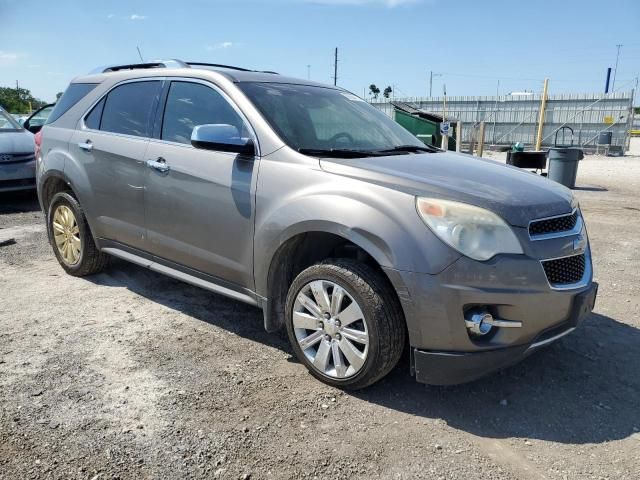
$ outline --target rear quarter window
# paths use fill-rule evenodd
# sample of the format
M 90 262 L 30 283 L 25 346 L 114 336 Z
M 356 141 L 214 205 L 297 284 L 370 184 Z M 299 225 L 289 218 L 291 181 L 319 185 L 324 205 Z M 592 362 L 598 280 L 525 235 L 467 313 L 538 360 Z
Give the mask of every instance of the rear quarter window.
M 47 120 L 46 124 L 50 124 L 54 122 L 76 104 L 97 86 L 99 84 L 77 83 L 71 83 L 55 106 Z

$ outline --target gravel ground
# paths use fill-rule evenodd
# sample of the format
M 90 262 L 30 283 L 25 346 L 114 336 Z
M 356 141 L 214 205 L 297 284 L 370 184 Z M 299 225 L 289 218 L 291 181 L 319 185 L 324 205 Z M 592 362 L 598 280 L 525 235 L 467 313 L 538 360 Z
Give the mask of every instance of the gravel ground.
M 260 311 L 117 260 L 105 273 L 82 279 L 70 277 L 58 266 L 46 240 L 42 217 L 34 194 L 0 194 L 0 234 L 10 228 L 17 243 L 0 247 L 0 479 L 47 478 L 107 479 L 112 478 L 283 478 L 602 479 L 637 479 L 640 471 L 640 320 L 640 155 L 619 158 L 589 157 L 581 163 L 577 192 L 588 224 L 600 293 L 595 312 L 578 331 L 514 367 L 469 384 L 447 388 L 416 385 L 403 365 L 377 385 L 357 393 L 346 393 L 315 381 L 293 357 L 284 337 L 263 332 Z

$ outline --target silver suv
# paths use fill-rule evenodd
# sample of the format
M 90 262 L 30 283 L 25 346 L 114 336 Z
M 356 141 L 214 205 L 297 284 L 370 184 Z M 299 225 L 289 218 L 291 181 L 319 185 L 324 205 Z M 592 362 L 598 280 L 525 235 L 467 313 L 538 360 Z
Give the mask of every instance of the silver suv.
M 390 373 L 405 351 L 410 358 L 411 371 L 418 381 L 433 384 L 452 384 L 468 381 L 517 361 L 575 329 L 593 307 L 596 294 L 587 235 L 580 210 L 569 189 L 530 173 L 483 159 L 441 151 L 423 143 L 359 97 L 342 89 L 265 72 L 175 60 L 148 64 L 113 66 L 73 80 L 43 129 L 37 157 L 37 188 L 55 255 L 68 274 L 80 276 L 101 272 L 111 255 L 263 309 L 266 330 L 286 328 L 294 353 L 315 377 L 331 385 L 351 389 L 366 387 Z

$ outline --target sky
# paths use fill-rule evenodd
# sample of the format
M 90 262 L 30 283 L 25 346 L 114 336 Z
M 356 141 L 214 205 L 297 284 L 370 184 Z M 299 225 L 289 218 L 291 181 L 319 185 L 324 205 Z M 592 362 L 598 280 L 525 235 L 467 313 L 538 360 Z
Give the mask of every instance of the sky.
M 323 0 L 100 0 L 0 0 L 0 86 L 15 86 L 16 80 L 40 99 L 51 101 L 75 76 L 84 74 L 101 65 L 139 61 L 137 46 L 145 59 L 169 58 L 227 64 L 276 72 L 332 84 L 334 48 L 339 47 L 338 85 L 362 96 L 372 82 L 382 90 L 390 85 L 397 97 L 428 96 L 430 72 L 433 72 L 433 96 L 440 95 L 446 85 L 447 95 L 492 95 L 525 90 L 540 92 L 545 76 L 550 79 L 549 94 L 603 92 L 607 67 L 615 67 L 617 44 L 622 44 L 615 84 L 616 90 L 632 90 L 640 73 L 640 0 L 547 0 L 529 1 L 505 0 Z

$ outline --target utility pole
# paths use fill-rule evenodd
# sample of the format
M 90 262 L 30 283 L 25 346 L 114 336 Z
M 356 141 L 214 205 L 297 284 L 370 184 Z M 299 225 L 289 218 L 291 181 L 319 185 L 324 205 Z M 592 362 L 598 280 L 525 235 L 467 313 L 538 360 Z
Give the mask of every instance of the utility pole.
M 337 77 L 338 63 L 338 47 L 335 48 L 334 67 L 334 86 L 337 86 L 337 82 L 338 76 Z
M 619 59 L 620 54 L 620 50 L 623 45 L 622 44 L 618 44 L 616 45 L 617 49 L 617 54 L 616 58 L 614 74 L 611 89 L 613 93 L 615 90 L 615 83 L 617 74 Z
M 432 92 L 433 80 L 434 77 L 439 77 L 443 75 L 435 72 L 435 75 L 433 71 L 430 71 L 429 88 L 429 98 L 433 97 L 432 96 Z
M 432 92 L 433 76 L 433 71 L 430 71 L 429 91 L 429 98 L 433 97 L 432 96 Z

